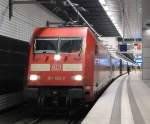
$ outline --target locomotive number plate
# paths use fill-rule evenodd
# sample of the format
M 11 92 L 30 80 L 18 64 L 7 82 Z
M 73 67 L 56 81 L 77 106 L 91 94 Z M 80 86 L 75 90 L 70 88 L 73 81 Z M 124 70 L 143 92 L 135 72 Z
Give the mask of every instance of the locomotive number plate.
M 51 64 L 50 66 L 50 70 L 53 71 L 62 71 L 62 65 L 60 64 Z
M 65 80 L 65 77 L 63 76 L 50 76 L 49 75 L 48 80 Z

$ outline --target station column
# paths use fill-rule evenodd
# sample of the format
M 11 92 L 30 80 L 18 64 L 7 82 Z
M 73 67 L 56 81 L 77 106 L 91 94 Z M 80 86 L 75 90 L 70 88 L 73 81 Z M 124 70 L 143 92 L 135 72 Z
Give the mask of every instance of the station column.
M 142 76 L 144 80 L 149 80 L 150 78 L 149 73 L 150 75 L 150 12 L 149 14 L 150 10 L 149 5 L 150 5 L 150 1 L 148 0 L 143 0 L 142 3 L 143 1 L 142 6 L 143 16 L 142 18 L 143 26 L 142 30 L 143 34 L 143 67 L 142 65 L 143 69 L 143 74 Z

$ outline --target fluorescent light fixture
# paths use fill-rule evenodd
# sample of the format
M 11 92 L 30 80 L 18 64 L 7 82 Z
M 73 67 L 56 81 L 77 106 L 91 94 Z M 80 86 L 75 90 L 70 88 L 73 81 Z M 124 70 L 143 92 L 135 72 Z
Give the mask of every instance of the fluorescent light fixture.
M 99 1 L 102 5 L 106 5 L 106 1 L 104 0 L 99 0 Z
M 102 7 L 106 10 L 104 11 L 107 11 L 109 10 L 108 6 L 104 6 Z
M 112 10 L 111 12 L 111 7 L 109 10 L 109 7 L 107 5 L 106 0 L 99 0 L 100 3 L 104 9 L 106 13 L 114 25 L 118 32 L 121 36 L 122 38 L 123 35 L 121 30 L 120 29 L 119 25 L 117 23 L 118 21 L 116 19 L 116 15 Z
M 114 18 L 112 15 L 110 18 L 112 21 L 113 23 Z
M 112 16 L 112 12 L 108 11 L 106 12 L 108 16 Z
M 119 34 L 120 34 L 122 38 L 123 36 L 123 32 L 122 34 L 121 30 L 119 30 Z
M 115 23 L 115 25 L 114 23 L 115 27 L 119 26 Z
M 112 20 L 113 24 L 116 25 L 117 24 L 115 20 Z
M 118 26 L 115 27 L 119 30 L 120 30 L 120 27 Z

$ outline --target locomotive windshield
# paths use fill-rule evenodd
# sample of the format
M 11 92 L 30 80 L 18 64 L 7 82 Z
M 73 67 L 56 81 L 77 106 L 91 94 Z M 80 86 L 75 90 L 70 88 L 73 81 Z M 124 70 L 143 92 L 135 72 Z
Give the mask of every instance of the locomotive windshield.
M 77 38 L 61 38 L 60 47 L 60 52 L 68 52 L 66 53 L 76 52 L 80 51 L 81 47 L 81 39 Z
M 50 38 L 52 39 L 37 39 L 35 43 L 35 53 L 41 53 L 46 52 L 44 53 L 51 52 L 55 52 L 58 48 L 58 44 L 57 46 L 58 42 L 58 39 L 54 38 Z
M 76 52 L 80 51 L 82 46 L 82 42 L 81 38 L 50 38 L 46 39 L 42 38 L 44 39 L 36 39 L 35 45 L 35 49 L 34 52 L 37 53 L 47 53 L 56 52 L 69 53 Z

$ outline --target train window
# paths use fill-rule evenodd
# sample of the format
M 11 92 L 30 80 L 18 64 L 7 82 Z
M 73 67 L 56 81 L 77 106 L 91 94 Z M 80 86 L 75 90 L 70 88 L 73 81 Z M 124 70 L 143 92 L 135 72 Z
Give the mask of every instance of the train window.
M 76 52 L 80 51 L 82 46 L 82 42 L 81 38 L 61 38 L 61 42 L 59 48 L 60 46 L 60 52 L 64 52 L 69 53 Z
M 34 52 L 37 53 L 43 53 L 56 52 L 58 48 L 58 38 L 52 38 L 46 39 L 42 38 L 44 39 L 36 39 L 35 45 L 35 49 Z

